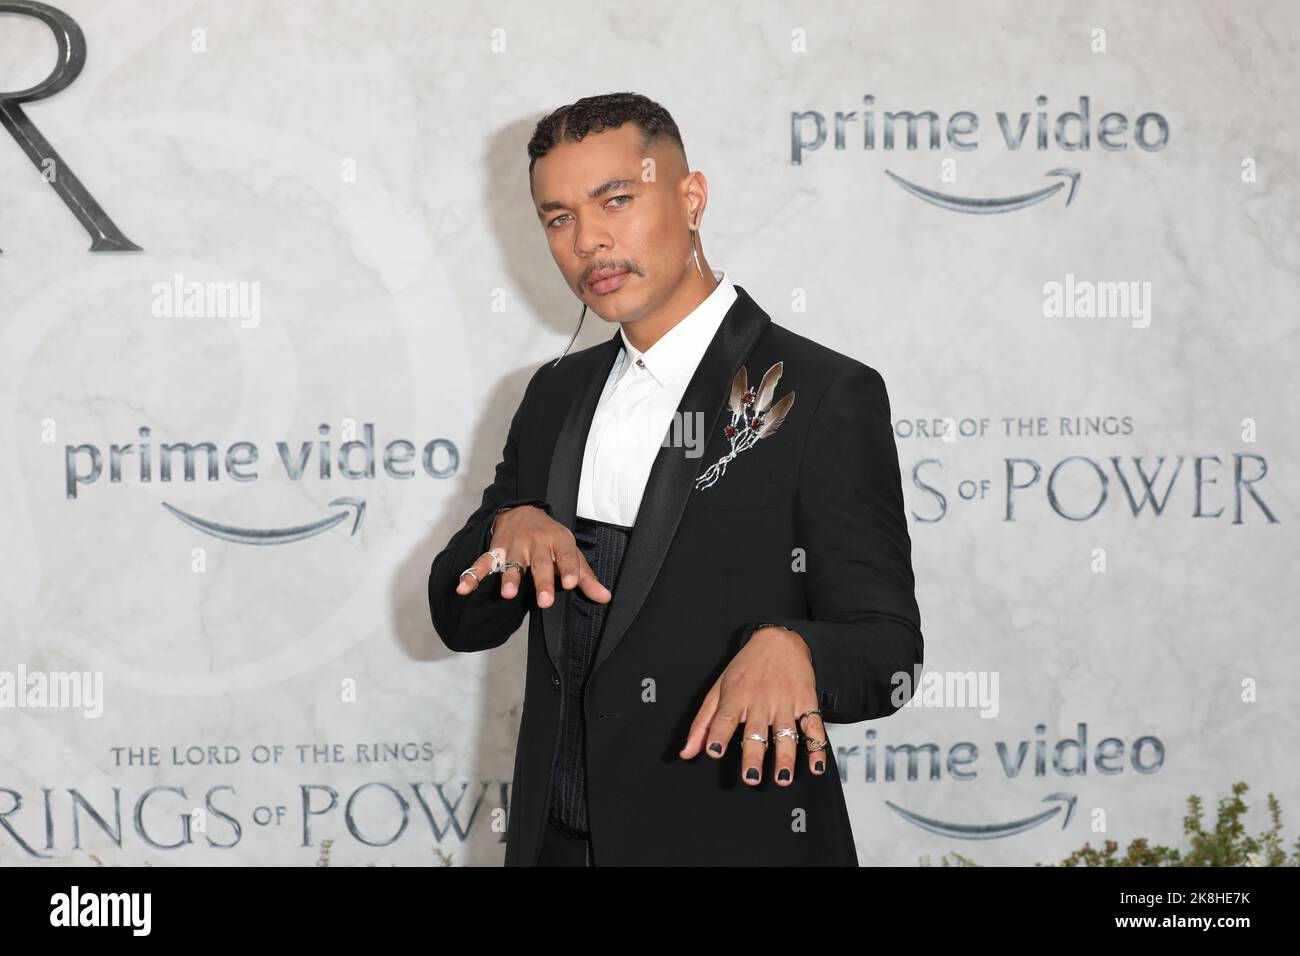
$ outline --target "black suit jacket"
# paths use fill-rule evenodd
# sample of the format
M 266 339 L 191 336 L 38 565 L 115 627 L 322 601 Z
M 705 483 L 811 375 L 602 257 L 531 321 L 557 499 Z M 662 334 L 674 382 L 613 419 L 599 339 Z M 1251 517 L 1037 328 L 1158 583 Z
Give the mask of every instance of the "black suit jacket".
M 772 780 L 773 746 L 767 751 L 761 785 L 741 782 L 739 732 L 722 759 L 677 757 L 704 696 L 759 623 L 779 623 L 799 631 L 812 650 L 820 709 L 826 723 L 849 723 L 890 716 L 911 694 L 891 700 L 893 674 L 913 674 L 923 660 L 923 644 L 888 396 L 881 376 L 868 366 L 778 325 L 737 285 L 737 295 L 689 383 L 678 410 L 704 413 L 704 454 L 667 444 L 657 452 L 617 582 L 604 582 L 613 595 L 584 699 L 587 728 L 588 811 L 594 861 L 599 865 L 781 865 L 858 863 L 837 762 L 828 746 L 826 774 L 810 773 L 801 741 L 792 785 L 779 788 Z M 609 341 L 544 364 L 533 376 L 514 416 L 494 481 L 483 493 L 481 504 L 433 561 L 427 589 L 433 626 L 453 651 L 478 651 L 502 645 L 530 616 L 524 700 L 508 814 L 506 865 L 535 865 L 541 842 L 558 737 L 562 613 L 572 594 L 557 585 L 557 602 L 539 611 L 530 574 L 515 599 L 502 599 L 495 575 L 467 597 L 455 594 L 459 573 L 486 550 L 494 510 L 506 503 L 545 503 L 553 518 L 572 530 L 586 438 L 599 396 L 622 344 L 617 329 Z M 694 479 L 727 452 L 728 398 L 733 377 L 743 363 L 752 388 L 777 360 L 785 363 L 775 399 L 794 389 L 796 398 L 779 430 L 736 457 L 712 487 L 698 488 Z

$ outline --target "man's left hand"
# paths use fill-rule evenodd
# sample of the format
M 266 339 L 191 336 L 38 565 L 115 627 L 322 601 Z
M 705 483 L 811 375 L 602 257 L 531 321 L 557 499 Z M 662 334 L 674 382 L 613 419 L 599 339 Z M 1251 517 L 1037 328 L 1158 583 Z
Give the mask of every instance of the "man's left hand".
M 777 730 L 791 727 L 802 735 L 819 740 L 828 739 L 819 714 L 813 714 L 797 722 L 797 715 L 818 708 L 815 676 L 810 648 L 797 632 L 771 626 L 757 629 L 713 685 L 691 725 L 687 742 L 678 755 L 688 760 L 703 750 L 715 759 L 721 759 L 738 726 L 743 726 L 744 735 L 756 733 L 775 742 L 775 780 L 780 787 L 792 783 L 796 758 L 796 738 L 789 736 L 774 737 Z M 742 739 L 742 780 L 751 785 L 760 783 L 766 747 L 761 741 L 746 737 Z M 818 775 L 825 771 L 825 755 L 820 750 L 807 753 L 809 769 Z

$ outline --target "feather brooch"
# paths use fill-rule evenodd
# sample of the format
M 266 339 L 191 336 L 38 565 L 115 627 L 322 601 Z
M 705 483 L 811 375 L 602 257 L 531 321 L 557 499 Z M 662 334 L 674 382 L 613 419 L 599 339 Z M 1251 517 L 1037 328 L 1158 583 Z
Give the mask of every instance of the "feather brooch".
M 774 391 L 783 371 L 783 362 L 778 361 L 764 374 L 757 390 L 749 389 L 747 371 L 744 365 L 740 367 L 731 384 L 729 403 L 731 414 L 730 422 L 724 427 L 724 437 L 730 441 L 730 450 L 696 479 L 696 488 L 709 488 L 724 474 L 728 463 L 761 440 L 775 434 L 793 404 L 795 393 L 791 391 L 773 404 Z

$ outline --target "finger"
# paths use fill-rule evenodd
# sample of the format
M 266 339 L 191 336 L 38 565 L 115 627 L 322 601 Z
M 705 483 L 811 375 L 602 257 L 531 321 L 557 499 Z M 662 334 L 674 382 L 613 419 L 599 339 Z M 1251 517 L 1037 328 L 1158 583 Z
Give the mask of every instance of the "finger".
M 788 786 L 793 782 L 797 755 L 797 740 L 798 726 L 795 719 L 797 711 L 791 706 L 780 709 L 772 724 L 772 737 L 775 755 L 773 773 L 778 786 Z M 782 729 L 792 733 L 785 735 L 777 735 Z
M 456 590 L 458 594 L 466 595 L 474 591 L 486 579 L 492 568 L 492 557 L 490 553 L 486 552 L 478 557 L 468 570 L 473 570 L 478 580 L 463 571 L 459 579 Z
M 560 545 L 553 539 L 552 550 L 554 555 L 556 572 L 560 577 L 560 586 L 567 590 L 577 586 L 582 573 L 582 567 L 580 563 L 580 553 L 572 536 L 567 534 L 567 539 Z
M 699 753 L 713 717 L 716 712 L 719 695 L 719 682 L 715 682 L 706 697 L 690 727 L 685 745 L 679 752 L 679 756 L 685 759 L 691 759 Z
M 522 575 L 518 568 L 511 566 L 501 572 L 500 592 L 502 597 L 506 599 L 512 599 L 518 594 L 522 581 Z
M 741 778 L 747 785 L 755 786 L 762 781 L 762 766 L 767 749 L 762 740 L 749 738 L 749 734 L 757 734 L 765 740 L 768 736 L 769 719 L 752 713 L 746 721 L 744 727 L 744 736 L 742 740 L 742 755 Z
M 538 555 L 531 560 L 529 565 L 535 585 L 538 607 L 543 608 L 549 607 L 554 601 L 554 563 L 549 553 Z
M 711 757 L 718 759 L 724 756 L 729 743 L 733 738 L 743 715 L 728 699 L 720 697 L 720 691 L 718 704 L 709 724 L 705 738 L 705 752 Z
M 799 721 L 799 728 L 804 741 L 804 747 L 807 754 L 807 762 L 811 772 L 817 775 L 823 774 L 827 767 L 826 753 L 829 748 L 829 739 L 824 725 L 819 714 L 810 714 Z M 797 714 L 813 709 L 815 705 L 810 704 L 798 709 Z
M 598 603 L 608 603 L 612 598 L 612 593 L 601 583 L 583 555 L 579 553 L 578 556 L 580 571 L 579 585 L 584 593 L 589 599 Z

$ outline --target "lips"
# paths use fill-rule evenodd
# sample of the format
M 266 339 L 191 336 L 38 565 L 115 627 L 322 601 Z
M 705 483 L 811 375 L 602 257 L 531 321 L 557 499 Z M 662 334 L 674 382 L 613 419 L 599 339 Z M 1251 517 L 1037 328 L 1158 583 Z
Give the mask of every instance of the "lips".
M 592 275 L 591 289 L 598 294 L 606 294 L 620 288 L 627 279 L 629 272 L 625 271 L 615 271 L 603 270 Z

